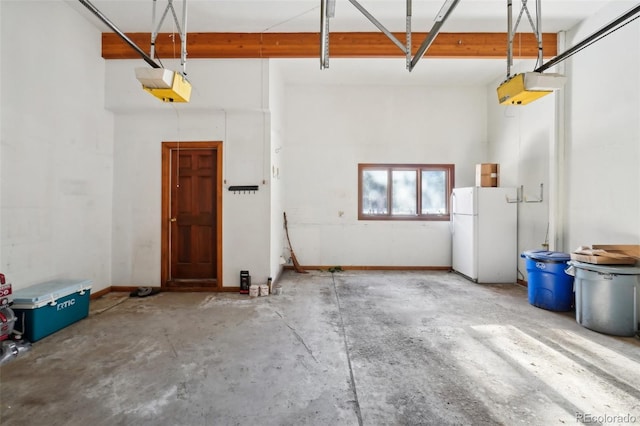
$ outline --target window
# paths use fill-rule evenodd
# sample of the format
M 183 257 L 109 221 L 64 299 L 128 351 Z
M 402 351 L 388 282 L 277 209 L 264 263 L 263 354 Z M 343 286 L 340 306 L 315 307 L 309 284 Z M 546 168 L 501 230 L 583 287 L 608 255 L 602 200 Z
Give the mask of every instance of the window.
M 358 164 L 358 171 L 358 216 L 359 220 L 450 220 L 449 195 L 453 189 L 454 164 L 419 165 L 385 164 Z

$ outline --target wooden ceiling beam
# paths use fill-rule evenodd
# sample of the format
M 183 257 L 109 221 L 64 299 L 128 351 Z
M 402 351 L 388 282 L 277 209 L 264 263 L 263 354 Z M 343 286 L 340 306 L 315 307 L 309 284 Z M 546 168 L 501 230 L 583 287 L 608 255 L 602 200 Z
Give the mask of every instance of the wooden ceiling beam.
M 320 56 L 320 33 L 224 33 L 196 32 L 187 34 L 187 47 L 188 59 L 257 58 L 313 58 Z M 492 59 L 507 58 L 507 33 L 440 33 L 424 56 L 435 58 L 477 58 Z M 405 57 L 404 53 L 381 32 L 332 32 L 330 36 L 329 53 L 330 58 L 365 57 Z M 115 33 L 102 33 L 102 57 L 106 59 L 135 59 L 141 57 Z M 180 58 L 180 42 L 178 34 L 160 33 L 156 40 L 156 54 L 161 59 Z M 533 33 L 517 33 L 514 40 L 514 58 L 536 59 L 538 52 L 537 42 Z M 546 32 L 543 36 L 543 50 L 545 58 L 557 56 L 557 34 Z M 150 51 L 150 33 L 126 33 L 144 51 Z M 426 37 L 428 33 L 412 33 L 412 52 L 416 52 L 419 46 Z M 399 40 L 405 40 L 405 33 L 394 33 Z

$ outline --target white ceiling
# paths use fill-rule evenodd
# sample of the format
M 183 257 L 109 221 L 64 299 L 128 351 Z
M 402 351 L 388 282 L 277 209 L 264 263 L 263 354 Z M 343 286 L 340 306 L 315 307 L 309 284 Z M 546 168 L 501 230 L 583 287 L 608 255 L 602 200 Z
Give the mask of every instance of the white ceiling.
M 487 84 L 506 75 L 506 53 L 504 60 L 432 59 L 423 58 L 411 73 L 405 69 L 405 59 L 330 59 L 330 68 L 320 71 L 319 60 L 278 60 L 278 65 L 289 82 L 298 83 L 315 82 L 336 84 L 407 84 L 466 85 Z M 320 32 L 320 0 L 187 0 L 187 32 Z M 461 0 L 441 29 L 444 32 L 507 32 L 507 1 Z M 554 32 L 568 30 L 614 0 L 541 0 L 542 32 Z M 153 0 L 94 0 L 90 2 L 123 32 L 151 32 Z M 406 0 L 360 0 L 359 3 L 389 30 L 395 32 L 406 32 Z M 336 0 L 335 17 L 330 20 L 330 31 L 379 31 L 349 0 Z M 427 32 L 432 28 L 434 18 L 445 0 L 412 0 L 412 31 Z M 76 0 L 64 0 L 102 31 L 107 32 L 111 30 Z M 532 61 L 515 61 L 514 72 L 531 70 L 536 67 Z M 163 22 L 160 32 L 170 32 L 175 30 L 170 14 Z M 518 32 L 531 32 L 531 26 L 525 16 L 518 26 Z M 521 0 L 513 0 L 514 23 L 521 9 Z M 169 1 L 157 0 L 158 20 Z M 182 0 L 174 0 L 174 6 L 180 20 L 182 16 Z M 536 0 L 529 0 L 527 5 L 535 21 Z
M 187 30 L 197 32 L 318 32 L 320 28 L 320 0 L 187 0 Z M 465 32 L 486 31 L 507 31 L 507 0 L 461 0 L 443 27 L 443 31 Z M 593 14 L 612 0 L 542 0 L 542 32 L 556 32 L 569 29 L 583 19 Z M 93 4 L 124 32 L 151 31 L 153 0 L 92 0 Z M 403 32 L 405 28 L 406 0 L 362 0 L 358 2 L 390 30 Z M 331 19 L 331 31 L 378 31 L 348 0 L 336 0 L 335 18 Z M 414 31 L 429 31 L 433 21 L 445 0 L 412 0 L 412 24 Z M 521 1 L 513 0 L 513 12 L 516 17 L 521 7 Z M 182 0 L 174 0 L 174 6 L 181 19 Z M 158 11 L 163 11 L 169 0 L 157 0 Z M 531 12 L 535 14 L 535 0 L 529 0 L 527 4 Z M 172 30 L 172 20 L 166 18 L 164 30 Z M 531 31 L 528 22 L 523 22 L 519 28 L 523 31 Z M 70 3 L 78 3 L 78 9 L 84 8 L 78 1 L 66 0 Z M 96 25 L 106 31 L 107 27 L 96 21 Z

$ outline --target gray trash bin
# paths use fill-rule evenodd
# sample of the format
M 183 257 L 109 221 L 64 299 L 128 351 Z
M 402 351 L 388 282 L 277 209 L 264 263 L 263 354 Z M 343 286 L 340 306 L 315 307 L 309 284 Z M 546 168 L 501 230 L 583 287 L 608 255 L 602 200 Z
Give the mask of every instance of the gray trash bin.
M 570 261 L 567 273 L 574 275 L 576 321 L 583 326 L 592 330 L 608 334 L 620 336 L 632 336 L 638 333 L 640 316 L 640 268 L 633 266 L 617 266 L 592 264 L 574 261 Z

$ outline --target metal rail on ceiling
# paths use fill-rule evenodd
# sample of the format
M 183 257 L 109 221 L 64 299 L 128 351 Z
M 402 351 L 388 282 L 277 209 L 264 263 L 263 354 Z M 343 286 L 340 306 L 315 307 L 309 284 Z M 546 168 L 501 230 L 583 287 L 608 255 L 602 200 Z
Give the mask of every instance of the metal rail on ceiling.
M 630 10 L 595 32 L 564 52 L 551 59 L 534 70 L 536 72 L 542 72 L 568 58 L 574 54 L 619 29 L 633 20 L 639 18 L 636 15 L 640 14 L 640 3 Z
M 511 77 L 511 68 L 513 64 L 513 42 L 516 31 L 522 17 L 525 12 L 538 44 L 538 54 L 537 65 L 542 65 L 543 61 L 543 49 L 541 27 L 542 23 L 541 16 L 541 0 L 536 0 L 536 22 L 534 23 L 527 6 L 527 0 L 521 0 L 521 9 L 517 19 L 515 25 L 512 25 L 512 0 L 507 0 L 507 15 L 508 35 L 507 58 L 507 79 Z
M 436 17 L 435 22 L 427 37 L 423 42 L 411 61 L 409 68 L 411 72 L 418 62 L 426 52 L 437 36 L 441 28 L 459 2 L 459 0 L 446 0 L 441 9 Z
M 119 36 L 141 56 L 148 64 L 154 68 L 163 68 L 157 63 L 126 35 L 111 21 L 101 12 L 88 0 L 78 0 L 83 5 Z
M 175 23 L 178 30 L 181 41 L 181 60 L 182 74 L 186 76 L 186 55 L 187 31 L 186 27 L 187 21 L 187 11 L 186 0 L 183 0 L 182 19 L 182 25 L 178 20 L 173 4 L 173 0 L 169 0 L 167 5 L 160 20 L 156 27 L 156 7 L 157 1 L 153 0 L 152 21 L 154 27 L 151 36 L 151 40 L 150 55 L 148 55 L 109 19 L 88 0 L 80 0 L 78 1 L 89 10 L 138 53 L 144 61 L 154 68 L 164 68 L 153 59 L 155 53 L 155 43 L 160 28 L 169 11 L 171 11 Z
M 513 42 L 514 34 L 524 12 L 527 16 L 538 42 L 538 60 L 534 72 L 541 73 L 567 59 L 574 54 L 603 38 L 634 20 L 638 18 L 637 14 L 640 14 L 640 3 L 600 29 L 596 31 L 564 52 L 544 63 L 543 60 L 541 22 L 541 0 L 536 0 L 536 24 L 534 24 L 527 6 L 527 0 L 521 0 L 522 4 L 521 10 L 514 27 L 512 27 L 512 0 L 507 0 L 508 8 L 507 16 L 508 20 L 508 28 L 507 71 L 507 79 L 511 77 L 511 68 L 513 61 Z
M 415 55 L 412 57 L 411 47 L 412 33 L 411 27 L 412 7 L 412 0 L 406 0 L 406 41 L 404 44 L 363 6 L 356 0 L 349 0 L 362 14 L 382 32 L 407 56 L 407 70 L 412 71 L 419 61 L 424 55 L 439 33 L 441 28 L 459 2 L 461 0 L 446 0 L 435 18 L 435 22 L 428 34 L 426 38 L 419 47 Z M 329 20 L 334 16 L 335 0 L 321 0 L 320 16 L 320 68 L 324 69 L 329 67 Z
M 152 20 L 153 24 L 153 31 L 151 35 L 150 57 L 155 57 L 155 43 L 160 29 L 169 11 L 171 11 L 175 25 L 177 27 L 181 42 L 181 56 L 180 61 L 182 69 L 182 74 L 186 76 L 186 61 L 187 51 L 186 47 L 187 39 L 187 32 L 186 28 L 187 22 L 187 4 L 186 0 L 183 0 L 182 17 L 182 25 L 180 24 L 173 5 L 173 0 L 168 0 L 167 4 L 160 20 L 156 26 L 156 10 L 157 0 L 153 0 Z

